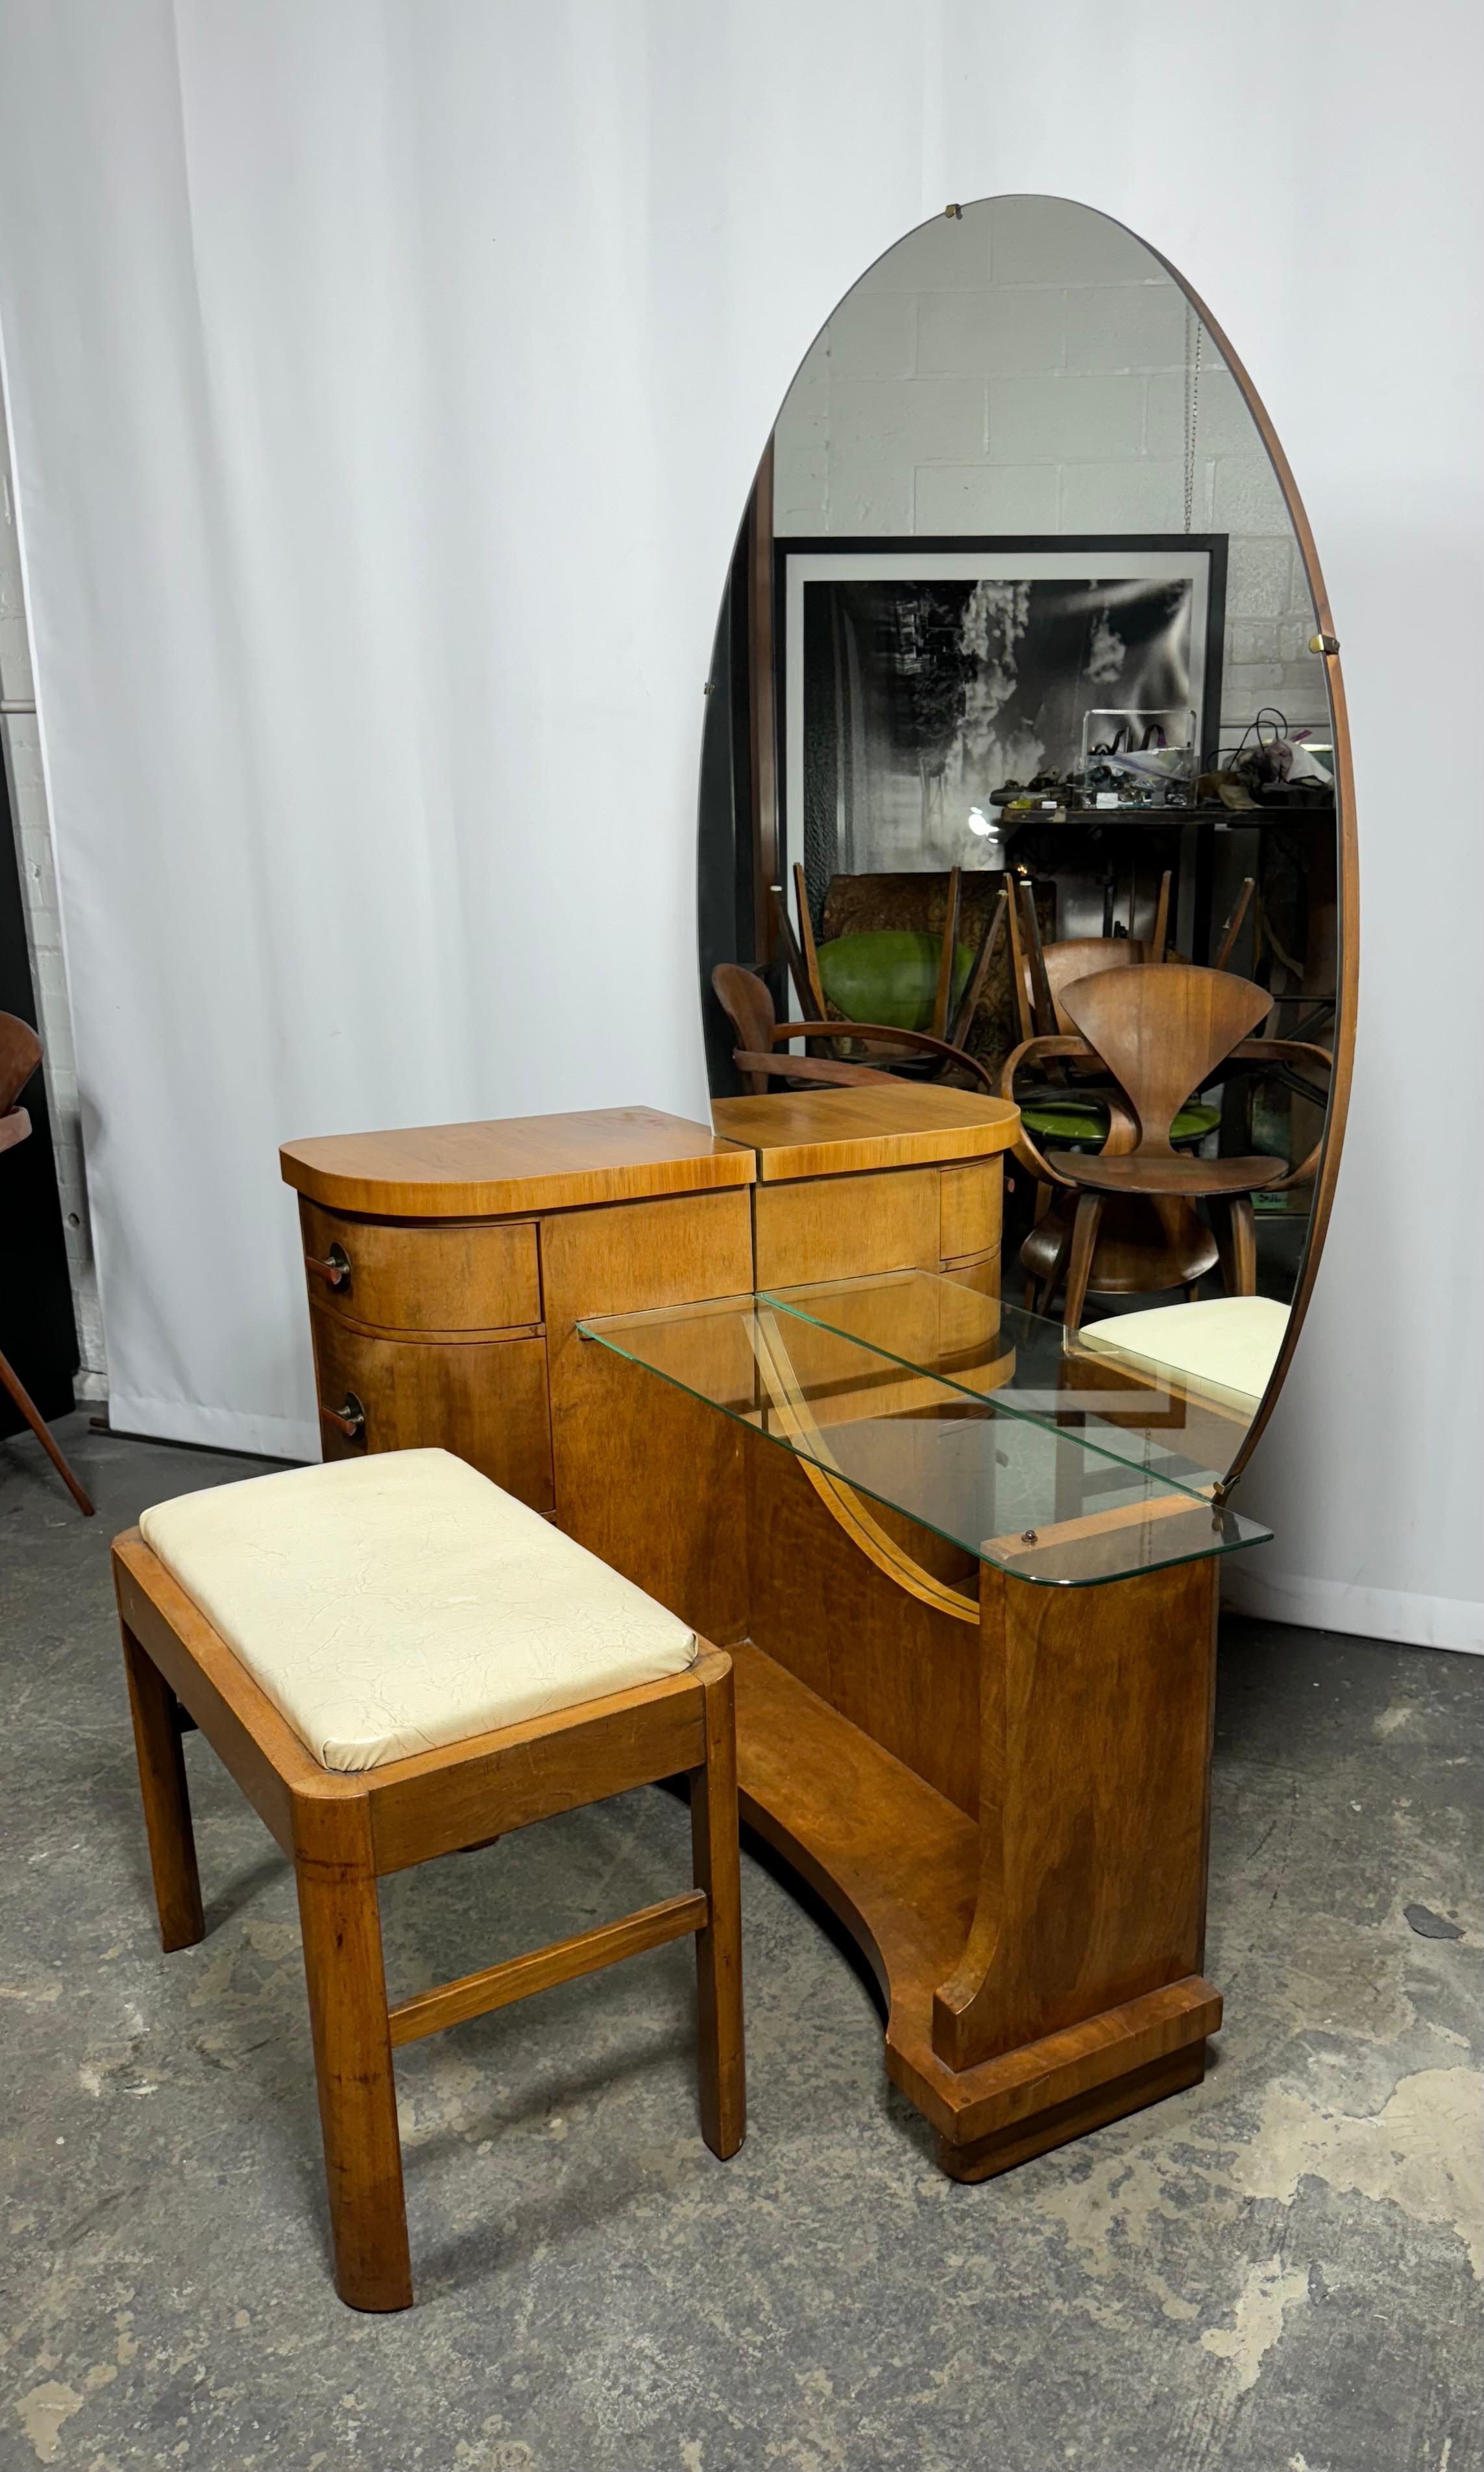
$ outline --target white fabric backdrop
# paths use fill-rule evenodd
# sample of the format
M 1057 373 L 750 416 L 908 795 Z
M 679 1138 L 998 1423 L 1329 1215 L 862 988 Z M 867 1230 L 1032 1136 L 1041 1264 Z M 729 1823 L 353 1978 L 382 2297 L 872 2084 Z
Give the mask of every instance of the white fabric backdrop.
M 1189 273 L 1247 359 L 1292 457 L 1326 561 L 1355 719 L 1365 905 L 1358 1083 L 1334 1230 L 1305 1345 L 1245 1498 L 1281 1529 L 1247 1600 L 1379 1634 L 1465 1643 L 1477 1588 L 1477 827 L 1479 44 L 1472 0 L 1191 10 L 1184 0 L 0 0 L 0 312 L 118 1425 L 299 1457 L 318 1451 L 293 1206 L 275 1173 L 280 1139 L 320 1130 L 633 1101 L 704 1112 L 694 932 L 694 798 L 704 671 L 724 562 L 759 447 L 810 336 L 870 258 L 951 197 L 1052 190 L 1114 212 Z

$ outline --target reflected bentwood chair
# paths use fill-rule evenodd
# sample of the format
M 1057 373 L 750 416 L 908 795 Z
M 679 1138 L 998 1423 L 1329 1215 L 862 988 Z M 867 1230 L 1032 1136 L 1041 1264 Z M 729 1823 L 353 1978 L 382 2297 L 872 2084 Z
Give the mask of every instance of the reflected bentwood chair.
M 835 1043 L 846 1039 L 878 1049 L 897 1062 L 907 1056 L 936 1060 L 943 1068 L 961 1067 L 973 1084 L 993 1094 L 996 1086 L 992 1076 L 978 1060 L 948 1041 L 890 1025 L 816 1019 L 778 1023 L 770 992 L 757 974 L 739 963 L 722 963 L 712 970 L 712 986 L 740 1040 L 733 1057 L 749 1096 L 765 1092 L 770 1080 L 802 1083 L 879 1083 L 892 1078 L 887 1072 L 830 1056 L 790 1056 L 787 1047 L 793 1038 Z
M 1179 1153 L 1169 1136 L 1183 1104 L 1225 1064 L 1331 1062 L 1328 1052 L 1306 1042 L 1248 1036 L 1271 1008 L 1269 991 L 1221 970 L 1167 963 L 1102 971 L 1066 986 L 1059 1001 L 1074 1031 L 1024 1041 L 1007 1061 L 1001 1082 L 1001 1095 L 1013 1099 L 1017 1070 L 1046 1058 L 1099 1065 L 1113 1078 L 1128 1110 L 1114 1107 L 1106 1145 L 1095 1156 L 1059 1152 L 1052 1163 L 1022 1128 L 1015 1153 L 1033 1177 L 1076 1198 L 1074 1215 L 1063 1219 L 1043 1295 L 1044 1311 L 1065 1273 L 1067 1331 L 1077 1331 L 1089 1287 L 1101 1285 L 1095 1263 L 1099 1230 L 1107 1201 L 1147 1201 L 1164 1233 L 1173 1275 L 1148 1277 L 1147 1286 L 1190 1284 L 1219 1255 L 1228 1294 L 1253 1295 L 1256 1282 L 1256 1248 L 1251 1195 L 1256 1190 L 1283 1190 L 1310 1180 L 1318 1164 L 1319 1145 L 1297 1166 L 1264 1154 L 1209 1159 Z M 1205 1201 L 1216 1224 L 1214 1244 L 1196 1219 L 1192 1204 Z M 1115 1272 L 1107 1280 L 1114 1293 L 1138 1283 Z
M 770 1040 L 781 1046 L 796 1035 L 810 1038 L 812 1069 L 795 1077 L 804 1082 L 882 1078 L 877 1068 L 925 1081 L 962 1081 L 992 1091 L 994 1084 L 985 1064 L 966 1051 L 968 1038 L 1002 931 L 1007 907 L 1002 895 L 985 914 L 976 947 L 960 943 L 961 870 L 950 869 L 941 935 L 891 928 L 843 934 L 815 944 L 803 866 L 794 865 L 797 936 L 780 884 L 769 888 L 775 937 L 803 1011 L 800 1022 L 777 1027 L 769 997 L 766 1013 L 740 981 L 753 976 L 733 963 L 713 972 L 713 985 L 750 1056 L 767 1058 Z M 747 1068 L 749 1091 L 765 1086 L 757 1063 Z M 865 1063 L 841 1052 L 857 1042 L 870 1051 Z M 848 1074 L 816 1069 L 834 1063 L 855 1065 Z M 770 1066 L 771 1078 L 785 1078 L 787 1064 Z M 828 1056 L 813 1052 L 827 1042 Z
M 43 1051 L 35 1032 L 20 1018 L 4 1012 L 0 1017 L 0 1153 L 9 1150 L 29 1137 L 33 1129 L 29 1112 L 17 1104 L 20 1093 L 41 1063 Z M 61 1477 L 82 1512 L 90 1517 L 95 1509 L 12 1365 L 0 1354 L 0 1386 L 7 1391 Z

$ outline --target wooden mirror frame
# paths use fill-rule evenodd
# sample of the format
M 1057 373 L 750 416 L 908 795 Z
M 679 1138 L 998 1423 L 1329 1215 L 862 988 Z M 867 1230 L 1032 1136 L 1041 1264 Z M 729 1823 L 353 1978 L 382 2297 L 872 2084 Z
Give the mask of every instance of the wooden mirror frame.
M 1166 255 L 1118 218 L 1085 202 L 1043 192 L 1007 192 L 974 200 L 972 204 L 991 206 L 1011 196 L 1073 206 L 1125 232 L 1171 278 L 1216 346 L 1241 396 L 1274 471 L 1300 551 L 1314 611 L 1329 698 L 1333 742 L 1336 851 L 1336 972 L 1333 1061 L 1312 1203 L 1282 1347 L 1251 1423 L 1216 1492 L 1225 1500 L 1245 1471 L 1273 1412 L 1290 1366 L 1311 1297 L 1333 1201 L 1353 1077 L 1358 978 L 1358 863 L 1352 749 L 1338 642 L 1314 538 L 1294 476 L 1266 409 L 1246 368 L 1199 294 Z M 766 892 L 777 872 L 775 701 L 773 681 L 772 492 L 773 440 L 795 372 L 769 432 L 739 531 L 738 549 L 746 553 L 750 570 L 748 671 L 754 682 L 749 714 L 752 761 L 752 870 L 759 953 L 766 960 L 772 945 Z M 943 218 L 934 218 L 901 234 L 893 249 Z M 948 219 L 959 218 L 963 207 L 954 203 L 944 211 Z M 840 298 L 849 298 L 870 267 Z M 819 331 L 838 311 L 834 305 Z
M 1333 1059 L 1320 1161 L 1304 1248 L 1282 1346 L 1255 1416 L 1218 1491 L 1228 1497 L 1247 1467 L 1277 1403 L 1296 1347 L 1313 1290 L 1335 1192 L 1353 1077 L 1358 984 L 1358 850 L 1355 827 L 1353 755 L 1337 638 L 1312 530 L 1289 463 L 1250 374 L 1201 297 L 1165 255 L 1130 229 L 1133 237 L 1169 274 L 1218 348 L 1245 404 L 1272 465 L 1299 548 L 1313 606 L 1331 708 L 1334 769 L 1336 854 L 1336 970 Z

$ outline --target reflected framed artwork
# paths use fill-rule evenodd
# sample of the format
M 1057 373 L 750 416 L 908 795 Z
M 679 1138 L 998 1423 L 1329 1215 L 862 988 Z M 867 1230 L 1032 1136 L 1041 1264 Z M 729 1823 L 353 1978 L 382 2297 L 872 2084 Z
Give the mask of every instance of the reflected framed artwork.
M 1187 715 L 1190 749 L 1213 746 L 1219 730 L 1227 537 L 1179 535 L 1036 538 L 781 539 L 775 544 L 777 655 L 783 756 L 782 839 L 789 860 L 803 859 L 810 878 L 946 868 L 964 860 L 998 791 L 1047 772 L 1065 776 L 1082 764 L 1088 717 Z

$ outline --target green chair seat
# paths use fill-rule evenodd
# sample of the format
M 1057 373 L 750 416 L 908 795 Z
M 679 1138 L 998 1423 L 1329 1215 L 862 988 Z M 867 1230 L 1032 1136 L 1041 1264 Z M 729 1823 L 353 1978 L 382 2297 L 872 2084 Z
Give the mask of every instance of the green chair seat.
M 1100 1151 L 1107 1132 L 1107 1113 L 1096 1100 L 1069 1098 L 1029 1105 L 1022 1108 L 1023 1123 L 1034 1138 L 1080 1149 Z M 1220 1109 L 1198 1102 L 1181 1109 L 1172 1123 L 1170 1137 L 1173 1144 L 1197 1143 L 1219 1127 Z
M 1108 1120 L 1106 1111 L 1093 1104 L 1069 1104 L 1027 1105 L 1022 1108 L 1022 1122 L 1034 1138 L 1064 1145 L 1099 1151 L 1107 1135 Z
M 820 981 L 827 997 L 850 1020 L 882 1024 L 898 1029 L 930 1033 L 942 943 L 939 936 L 905 930 L 882 930 L 847 935 L 822 943 L 816 948 Z M 975 957 L 971 946 L 956 945 L 951 1008 L 956 1005 L 967 984 Z

